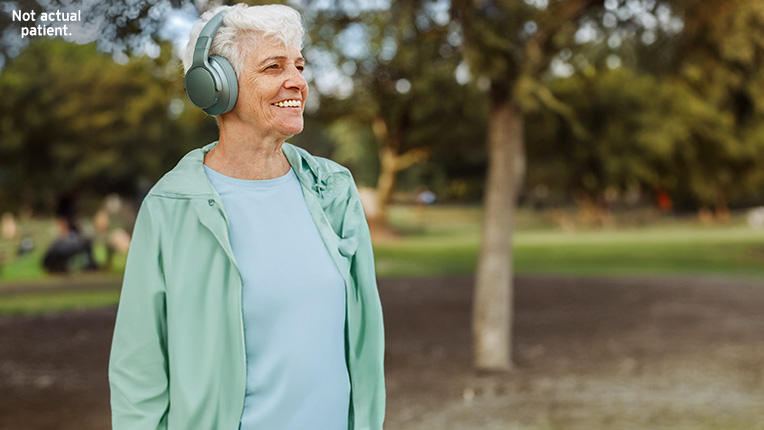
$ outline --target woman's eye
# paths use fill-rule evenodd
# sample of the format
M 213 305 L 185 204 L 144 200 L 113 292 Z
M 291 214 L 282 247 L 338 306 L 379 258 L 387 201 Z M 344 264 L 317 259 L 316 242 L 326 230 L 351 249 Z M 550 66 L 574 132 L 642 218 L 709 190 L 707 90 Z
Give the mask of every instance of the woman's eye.
M 301 73 L 304 72 L 305 68 L 304 66 L 296 66 L 296 67 Z
M 266 69 L 275 69 L 279 67 L 278 64 L 274 64 L 267 66 Z

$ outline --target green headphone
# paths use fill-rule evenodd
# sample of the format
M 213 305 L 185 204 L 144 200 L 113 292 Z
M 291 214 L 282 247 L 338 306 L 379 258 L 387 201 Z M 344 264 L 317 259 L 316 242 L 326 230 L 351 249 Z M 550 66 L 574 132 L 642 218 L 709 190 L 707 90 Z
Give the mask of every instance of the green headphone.
M 192 65 L 184 78 L 184 88 L 189 98 L 193 104 L 211 115 L 223 114 L 232 110 L 236 103 L 238 92 L 238 86 L 235 72 L 229 61 L 220 56 L 209 54 L 213 38 L 216 32 L 222 25 L 225 10 L 211 18 L 201 31 L 198 38 L 194 49 Z

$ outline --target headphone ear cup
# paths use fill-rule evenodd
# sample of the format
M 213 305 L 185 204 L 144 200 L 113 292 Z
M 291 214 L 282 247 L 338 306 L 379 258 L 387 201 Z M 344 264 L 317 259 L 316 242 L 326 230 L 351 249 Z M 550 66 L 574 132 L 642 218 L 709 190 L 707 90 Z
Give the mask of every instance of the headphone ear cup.
M 191 69 L 187 72 L 184 81 L 184 87 L 189 98 L 195 106 L 205 109 L 213 106 L 217 101 L 218 92 L 216 90 L 214 71 L 212 71 L 202 66 L 198 66 Z
M 208 114 L 215 115 L 226 113 L 233 109 L 236 103 L 238 95 L 238 84 L 236 74 L 230 62 L 221 56 L 213 55 L 209 57 L 210 68 L 214 69 L 220 81 L 220 88 L 218 100 L 216 104 L 205 110 Z

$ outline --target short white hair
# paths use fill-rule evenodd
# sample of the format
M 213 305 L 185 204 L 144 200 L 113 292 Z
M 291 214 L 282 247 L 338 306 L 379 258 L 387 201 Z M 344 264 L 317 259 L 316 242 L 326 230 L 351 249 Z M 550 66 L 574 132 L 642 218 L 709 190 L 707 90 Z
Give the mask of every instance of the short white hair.
M 266 40 L 279 42 L 289 47 L 295 46 L 301 50 L 304 31 L 300 14 L 293 8 L 283 5 L 248 6 L 242 2 L 233 6 L 220 6 L 207 11 L 200 18 L 193 26 L 190 33 L 189 41 L 184 52 L 183 59 L 184 71 L 188 72 L 192 65 L 195 45 L 203 27 L 212 17 L 223 10 L 227 10 L 223 20 L 223 24 L 214 35 L 209 55 L 217 55 L 221 56 L 230 62 L 238 78 L 244 67 L 244 61 L 249 49 L 253 48 L 255 43 Z

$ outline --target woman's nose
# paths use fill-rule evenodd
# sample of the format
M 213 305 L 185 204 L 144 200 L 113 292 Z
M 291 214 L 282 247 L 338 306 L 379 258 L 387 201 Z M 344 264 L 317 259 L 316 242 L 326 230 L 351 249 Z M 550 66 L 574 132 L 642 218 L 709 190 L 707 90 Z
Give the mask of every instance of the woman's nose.
M 286 88 L 295 88 L 302 92 L 307 86 L 307 82 L 301 72 L 297 67 L 292 67 L 294 68 L 290 68 L 290 72 L 284 84 Z

